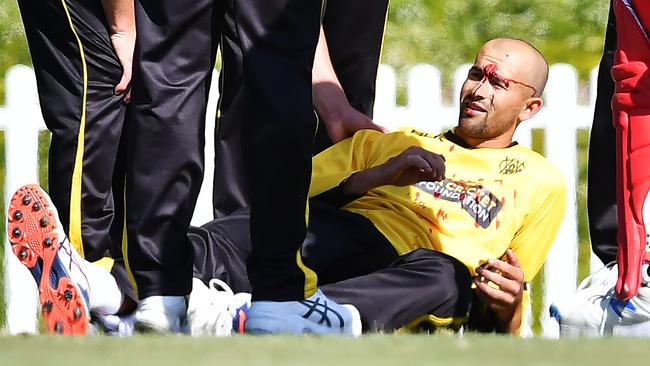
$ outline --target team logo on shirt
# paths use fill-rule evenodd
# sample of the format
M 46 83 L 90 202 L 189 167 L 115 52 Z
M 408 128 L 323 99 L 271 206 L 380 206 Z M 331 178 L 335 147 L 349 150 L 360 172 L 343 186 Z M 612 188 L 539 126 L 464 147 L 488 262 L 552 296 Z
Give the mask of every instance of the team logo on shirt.
M 431 194 L 437 198 L 452 202 L 457 202 L 475 221 L 479 225 L 484 228 L 488 228 L 491 223 L 500 211 L 502 207 L 501 201 L 485 187 L 477 184 L 473 184 L 465 182 L 459 182 L 446 179 L 439 182 L 425 181 L 417 183 L 415 186 L 423 191 Z
M 500 173 L 506 175 L 522 172 L 526 164 L 515 158 L 506 157 L 499 165 Z

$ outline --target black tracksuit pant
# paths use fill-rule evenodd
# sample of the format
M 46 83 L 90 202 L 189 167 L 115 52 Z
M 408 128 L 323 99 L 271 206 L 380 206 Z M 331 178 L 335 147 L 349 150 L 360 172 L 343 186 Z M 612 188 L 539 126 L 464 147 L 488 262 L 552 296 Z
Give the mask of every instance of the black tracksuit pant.
M 132 99 L 129 106 L 128 123 L 124 136 L 125 172 L 125 203 L 127 238 L 123 253 L 129 271 L 135 284 L 136 293 L 141 298 L 156 295 L 178 296 L 187 294 L 191 291 L 192 250 L 186 234 L 202 181 L 204 162 L 203 152 L 205 115 L 212 70 L 214 66 L 217 45 L 213 37 L 213 28 L 217 10 L 211 0 L 135 0 L 137 36 L 132 84 Z
M 123 180 L 118 149 L 125 119 L 123 96 L 114 94 L 114 89 L 122 76 L 122 68 L 111 44 L 106 18 L 100 1 L 58 0 L 19 0 L 19 5 L 36 76 L 41 109 L 46 126 L 52 133 L 48 166 L 49 193 L 58 211 L 62 224 L 72 243 L 87 260 L 94 261 L 106 256 L 121 257 L 122 221 L 121 209 L 114 209 L 123 199 L 121 195 Z
M 326 34 L 332 63 L 350 104 L 361 112 L 372 118 L 375 95 L 375 83 L 381 50 L 388 5 L 388 0 L 326 0 L 322 20 L 322 25 Z M 215 164 L 213 198 L 214 218 L 225 216 L 241 208 L 250 206 L 250 195 L 246 193 L 244 174 L 241 158 L 241 129 L 242 99 L 245 92 L 242 86 L 242 54 L 232 11 L 226 11 L 221 36 L 222 71 L 220 75 L 220 91 L 219 112 L 215 132 Z M 323 123 L 319 123 L 312 152 L 315 154 L 332 145 Z
M 365 331 L 391 331 L 407 324 L 428 313 L 442 319 L 466 317 L 472 292 L 470 275 L 466 267 L 456 259 L 439 252 L 423 249 L 419 249 L 400 257 L 384 236 L 363 216 L 321 203 L 311 203 L 310 208 L 310 226 L 302 249 L 303 261 L 318 274 L 320 287 L 326 295 L 339 303 L 353 304 L 360 312 Z M 218 278 L 229 284 L 235 292 L 250 291 L 245 265 L 251 242 L 247 236 L 249 222 L 248 209 L 242 209 L 229 216 L 217 219 L 201 227 L 191 227 L 189 236 L 193 244 L 196 259 L 195 263 L 194 276 L 201 279 L 206 283 L 213 278 Z
M 617 232 L 616 172 L 616 140 L 611 107 L 611 101 L 614 91 L 614 84 L 611 73 L 616 47 L 616 24 L 611 4 L 607 28 L 603 55 L 599 66 L 597 92 L 597 96 L 590 138 L 588 172 L 588 190 L 587 198 L 591 243 L 594 253 L 606 264 L 616 260 L 617 246 L 616 236 Z

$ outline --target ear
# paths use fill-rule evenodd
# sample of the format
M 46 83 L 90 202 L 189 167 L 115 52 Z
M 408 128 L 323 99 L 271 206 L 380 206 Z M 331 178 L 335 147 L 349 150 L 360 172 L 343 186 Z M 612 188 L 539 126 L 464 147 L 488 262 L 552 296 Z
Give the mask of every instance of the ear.
M 527 120 L 533 117 L 541 108 L 543 104 L 543 100 L 538 97 L 532 97 L 527 100 L 523 110 L 520 113 L 518 117 L 520 122 Z

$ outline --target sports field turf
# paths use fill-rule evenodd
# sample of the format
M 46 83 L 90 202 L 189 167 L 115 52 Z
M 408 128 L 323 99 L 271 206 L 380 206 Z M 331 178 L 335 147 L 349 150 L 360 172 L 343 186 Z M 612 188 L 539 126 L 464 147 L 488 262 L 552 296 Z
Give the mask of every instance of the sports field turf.
M 230 338 L 208 338 L 139 336 L 132 338 L 84 337 L 0 337 L 0 364 L 13 366 L 32 365 L 100 365 L 123 366 L 205 365 L 224 366 L 249 365 L 276 365 L 280 366 L 301 365 L 407 366 L 422 365 L 497 365 L 501 366 L 546 365 L 639 365 L 650 356 L 650 344 L 647 340 L 635 339 L 583 339 L 558 341 L 539 339 L 525 339 L 488 335 L 470 335 L 461 339 L 451 336 L 376 335 L 353 339 L 304 337 L 252 336 L 238 336 Z

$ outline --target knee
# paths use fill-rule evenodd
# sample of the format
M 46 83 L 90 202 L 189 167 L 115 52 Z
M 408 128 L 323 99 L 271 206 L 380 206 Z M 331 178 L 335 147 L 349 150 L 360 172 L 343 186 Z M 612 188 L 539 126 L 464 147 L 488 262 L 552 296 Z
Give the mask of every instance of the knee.
M 464 317 L 469 310 L 469 306 L 473 292 L 471 288 L 472 279 L 469 271 L 465 265 L 457 259 L 446 254 L 432 250 L 422 249 L 416 249 L 412 254 L 410 260 L 421 262 L 422 273 L 426 276 L 429 283 L 430 295 L 431 303 L 436 304 L 432 312 L 436 315 L 448 317 Z

